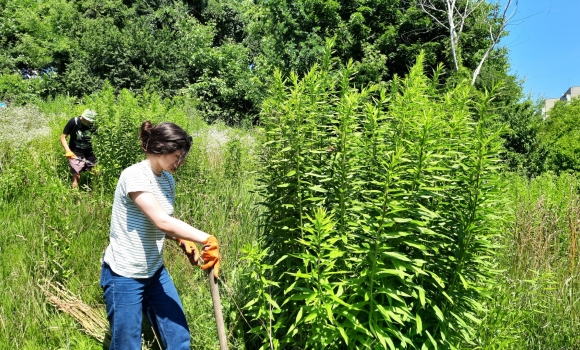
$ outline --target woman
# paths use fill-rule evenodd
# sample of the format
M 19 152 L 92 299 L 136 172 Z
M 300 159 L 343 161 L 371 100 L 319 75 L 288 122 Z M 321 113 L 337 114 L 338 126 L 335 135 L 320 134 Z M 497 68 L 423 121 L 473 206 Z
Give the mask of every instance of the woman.
M 115 191 L 110 230 L 110 241 L 103 259 L 101 279 L 111 333 L 110 349 L 141 350 L 141 334 L 142 314 L 145 313 L 156 330 L 164 349 L 190 349 L 190 336 L 183 308 L 175 287 L 163 263 L 163 252 L 165 237 L 178 240 L 193 264 L 197 264 L 198 253 L 193 242 L 203 243 L 203 259 L 206 264 L 201 268 L 208 269 L 213 266 L 216 277 L 219 266 L 219 256 L 217 239 L 172 216 L 175 197 L 175 183 L 171 174 L 183 164 L 191 145 L 192 139 L 184 130 L 175 124 L 168 122 L 152 125 L 148 120 L 142 124 L 139 136 L 142 148 L 146 154 L 146 160 L 126 168 L 121 175 Z

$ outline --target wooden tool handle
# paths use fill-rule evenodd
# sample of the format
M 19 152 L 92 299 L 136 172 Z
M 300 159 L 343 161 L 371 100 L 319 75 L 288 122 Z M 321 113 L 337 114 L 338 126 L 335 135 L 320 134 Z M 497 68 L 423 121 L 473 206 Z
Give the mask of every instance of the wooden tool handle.
M 215 277 L 213 271 L 213 267 L 209 270 L 208 277 L 210 285 L 210 290 L 212 298 L 214 311 L 218 334 L 220 346 L 220 350 L 228 350 L 227 340 L 226 335 L 222 312 L 221 302 L 218 285 Z

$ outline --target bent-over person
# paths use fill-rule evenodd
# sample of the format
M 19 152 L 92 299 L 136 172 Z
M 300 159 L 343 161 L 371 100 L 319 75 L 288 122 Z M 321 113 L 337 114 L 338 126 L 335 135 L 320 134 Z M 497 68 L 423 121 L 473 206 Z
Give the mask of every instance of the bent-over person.
M 72 176 L 72 189 L 77 188 L 81 177 L 81 172 L 92 170 L 97 163 L 97 159 L 93 152 L 91 138 L 96 129 L 94 123 L 97 113 L 87 108 L 80 116 L 72 118 L 66 124 L 60 137 L 60 141 L 66 153 L 65 154 L 69 161 L 70 169 Z M 67 143 L 66 137 L 69 137 L 69 142 Z

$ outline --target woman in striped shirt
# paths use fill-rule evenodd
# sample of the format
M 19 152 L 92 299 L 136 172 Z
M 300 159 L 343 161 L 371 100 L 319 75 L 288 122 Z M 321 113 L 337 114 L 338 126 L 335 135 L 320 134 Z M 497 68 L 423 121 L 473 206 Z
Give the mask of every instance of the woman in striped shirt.
M 193 139 L 180 127 L 173 123 L 166 122 L 155 125 L 146 120 L 142 125 L 139 136 L 146 159 L 125 169 L 121 175 L 115 191 L 110 228 L 110 241 L 103 258 L 101 281 L 111 333 L 110 349 L 141 350 L 141 334 L 142 314 L 146 314 L 157 332 L 164 349 L 190 349 L 190 336 L 182 305 L 175 287 L 163 264 L 163 250 L 166 237 L 176 239 L 189 256 L 192 263 L 197 264 L 198 253 L 193 242 L 203 243 L 204 270 L 213 267 L 216 275 L 219 268 L 218 242 L 216 238 L 173 217 L 175 194 L 175 182 L 171 174 L 183 165 Z

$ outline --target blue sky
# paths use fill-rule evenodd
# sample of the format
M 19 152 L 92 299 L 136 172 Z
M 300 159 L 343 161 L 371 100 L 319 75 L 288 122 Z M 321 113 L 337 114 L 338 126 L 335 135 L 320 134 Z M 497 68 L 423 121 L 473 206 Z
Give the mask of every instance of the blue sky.
M 532 99 L 559 97 L 571 86 L 580 86 L 580 0 L 519 0 L 517 11 L 508 30 L 510 34 L 501 41 L 501 45 L 508 48 L 511 68 L 510 72 L 524 81 L 524 92 L 531 95 Z

